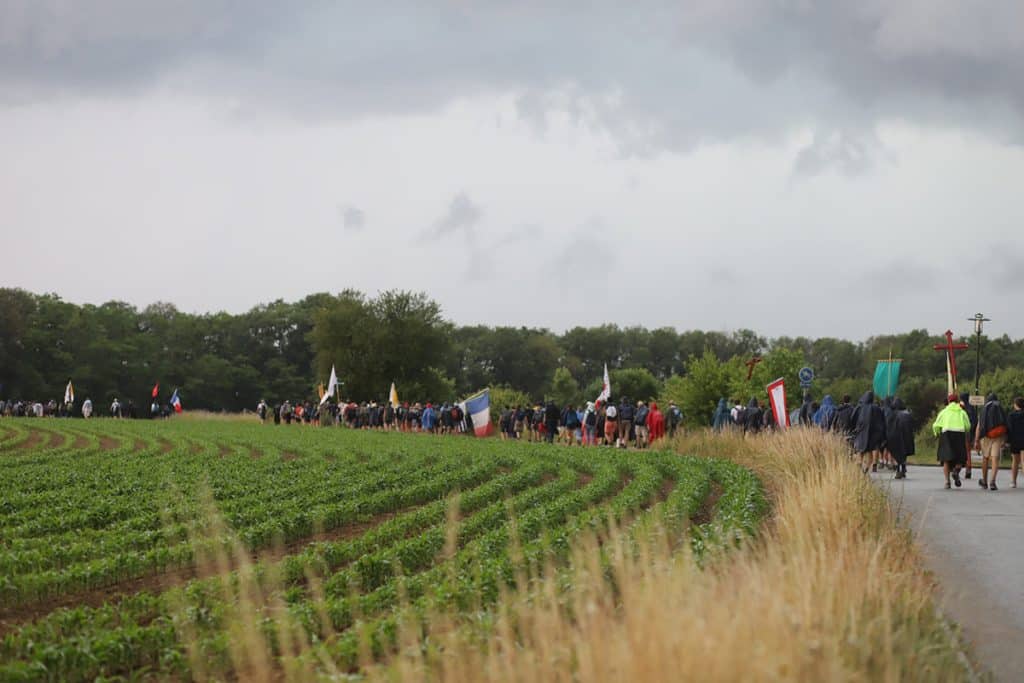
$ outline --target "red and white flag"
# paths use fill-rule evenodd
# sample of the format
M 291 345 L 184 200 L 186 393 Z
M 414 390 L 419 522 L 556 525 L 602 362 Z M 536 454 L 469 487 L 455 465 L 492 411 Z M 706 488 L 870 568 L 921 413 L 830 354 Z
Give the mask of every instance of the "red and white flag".
M 605 362 L 604 368 L 603 383 L 601 392 L 594 403 L 599 404 L 603 402 L 606 402 L 611 395 L 609 374 L 608 373 L 607 365 Z
M 772 410 L 774 415 L 776 424 L 781 428 L 788 428 L 790 425 L 786 401 L 784 380 L 780 378 L 767 385 L 767 389 Z

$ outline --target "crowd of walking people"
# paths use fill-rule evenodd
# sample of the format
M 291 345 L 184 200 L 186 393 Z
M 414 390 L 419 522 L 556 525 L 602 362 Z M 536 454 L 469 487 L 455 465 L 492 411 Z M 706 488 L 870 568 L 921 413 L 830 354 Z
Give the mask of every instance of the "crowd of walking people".
M 500 439 L 593 446 L 597 445 L 644 448 L 661 438 L 674 435 L 683 423 L 683 414 L 673 401 L 663 414 L 656 402 L 630 401 L 625 398 L 620 401 L 589 402 L 582 406 L 566 405 L 561 408 L 553 402 L 528 406 L 506 406 L 499 412 L 496 427 Z M 307 401 L 286 401 L 272 406 L 262 399 L 255 410 L 262 423 L 293 424 L 342 425 L 356 429 L 444 434 L 468 434 L 474 432 L 472 418 L 459 403 L 444 402 L 440 404 L 413 402 L 394 405 L 386 401 L 376 402 L 328 401 L 320 405 Z
M 571 445 L 645 448 L 666 436 L 671 437 L 683 426 L 684 414 L 673 401 L 663 413 L 657 403 L 626 399 L 588 402 L 583 406 L 547 404 L 507 406 L 499 411 L 496 428 L 501 439 Z M 969 393 L 951 394 L 931 427 L 938 441 L 937 460 L 942 464 L 946 488 L 963 486 L 963 479 L 972 479 L 972 450 L 981 456 L 981 475 L 977 482 L 980 488 L 996 492 L 999 461 L 1005 449 L 1011 454 L 1011 487 L 1016 489 L 1024 451 L 1024 398 L 1014 398 L 1011 411 L 1006 411 L 995 394 L 989 394 L 980 410 L 969 402 Z M 867 391 L 855 405 L 847 394 L 837 404 L 829 394 L 819 403 L 806 396 L 801 405 L 788 416 L 791 425 L 819 428 L 842 435 L 865 473 L 888 467 L 898 480 L 907 477 L 907 458 L 916 453 L 914 418 L 898 396 L 876 401 L 873 391 Z M 255 409 L 260 421 L 278 424 L 343 425 L 349 428 L 439 434 L 473 434 L 472 418 L 459 403 L 410 403 L 335 401 L 285 401 L 272 406 L 262 399 Z M 722 397 L 710 418 L 713 430 L 737 429 L 748 435 L 778 428 L 773 411 L 754 396 L 745 406 L 739 399 L 731 402 Z M 75 412 L 73 402 L 0 400 L 0 417 L 71 417 Z M 106 415 L 131 419 L 139 416 L 131 399 L 124 404 L 114 397 Z M 170 405 L 153 400 L 150 417 L 165 418 L 173 412 Z M 86 419 L 99 414 L 88 397 L 77 411 Z
M 59 402 L 52 398 L 44 404 L 40 401 L 15 399 L 5 401 L 0 399 L 0 417 L 53 417 L 66 418 L 80 416 L 87 419 L 99 415 L 92 400 L 88 398 L 82 402 L 80 407 L 76 409 L 73 402 Z M 122 403 L 115 397 L 112 401 L 106 414 L 108 417 L 133 419 L 139 416 L 132 400 Z M 170 411 L 169 407 L 164 407 L 162 412 L 165 417 Z
M 1000 458 L 1007 449 L 1011 457 L 1011 488 L 1017 488 L 1024 450 L 1024 397 L 1015 397 L 1011 411 L 1007 412 L 994 393 L 988 395 L 980 410 L 970 403 L 968 393 L 948 395 L 945 408 L 941 410 L 932 425 L 932 432 L 938 438 L 937 460 L 942 464 L 946 488 L 962 486 L 961 472 L 966 480 L 972 477 L 972 451 L 981 455 L 981 475 L 977 484 L 983 489 L 996 492 Z M 900 398 L 893 396 L 877 402 L 873 391 L 867 391 L 855 405 L 847 394 L 837 405 L 831 396 L 825 396 L 820 404 L 805 397 L 803 404 L 789 415 L 791 425 L 815 427 L 842 435 L 859 461 L 863 473 L 877 472 L 880 467 L 893 470 L 897 479 L 907 478 L 907 457 L 916 454 L 914 418 Z M 718 431 L 731 428 L 753 433 L 777 428 L 773 412 L 763 408 L 755 397 L 745 406 L 737 400 L 731 408 L 726 399 L 721 397 L 711 419 L 713 428 Z
M 275 424 L 293 424 L 342 425 L 356 429 L 367 429 L 389 431 L 447 433 L 465 433 L 472 430 L 471 420 L 459 404 L 445 402 L 437 405 L 417 402 L 394 405 L 386 401 L 379 402 L 326 401 L 322 404 L 315 404 L 310 401 L 286 401 L 272 406 L 262 399 L 256 407 L 257 415 L 263 424 L 270 420 Z
M 610 397 L 607 401 L 588 402 L 582 406 L 566 405 L 560 408 L 555 402 L 549 402 L 545 405 L 506 407 L 500 414 L 498 427 L 501 438 L 508 440 L 517 439 L 536 442 L 563 443 L 567 445 L 628 447 L 645 448 L 666 436 L 673 436 L 683 423 L 683 414 L 673 401 L 663 414 L 656 402 L 638 401 L 634 404 L 628 397 L 617 402 Z

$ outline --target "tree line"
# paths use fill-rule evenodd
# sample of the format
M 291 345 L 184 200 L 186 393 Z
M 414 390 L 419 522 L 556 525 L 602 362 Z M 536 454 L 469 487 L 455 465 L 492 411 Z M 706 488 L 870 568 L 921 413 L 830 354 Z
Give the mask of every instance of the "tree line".
M 141 309 L 123 302 L 76 305 L 55 295 L 0 288 L 0 398 L 59 399 L 69 378 L 73 379 L 78 399 L 104 402 L 116 397 L 148 405 L 150 388 L 159 381 L 165 398 L 177 386 L 187 407 L 227 411 L 252 410 L 261 397 L 271 401 L 313 398 L 334 364 L 343 383 L 342 396 L 356 400 L 384 400 L 391 382 L 396 382 L 401 400 L 453 400 L 485 387 L 493 388 L 495 402 L 531 402 L 548 399 L 571 404 L 597 396 L 605 362 L 609 365 L 614 393 L 632 398 L 673 400 L 680 404 L 691 423 L 705 423 L 719 396 L 746 401 L 752 396 L 764 399 L 764 384 L 781 375 L 788 380 L 790 403 L 801 401 L 795 372 L 805 364 L 816 370 L 813 396 L 851 394 L 855 398 L 869 387 L 877 359 L 903 358 L 899 393 L 919 416 L 927 414 L 945 393 L 945 357 L 931 348 L 944 339 L 925 330 L 878 336 L 859 342 L 835 338 L 766 337 L 748 329 L 727 332 L 605 325 L 573 328 L 560 334 L 541 328 L 501 326 L 457 325 L 445 318 L 439 304 L 421 293 L 390 291 L 371 297 L 355 290 L 312 294 L 296 302 L 274 301 L 239 314 L 182 312 L 170 303 L 154 303 Z M 1013 392 L 1024 367 L 1024 341 L 1005 336 L 983 339 L 984 381 Z M 962 387 L 974 387 L 974 348 L 958 357 Z M 762 357 L 748 381 L 746 360 Z

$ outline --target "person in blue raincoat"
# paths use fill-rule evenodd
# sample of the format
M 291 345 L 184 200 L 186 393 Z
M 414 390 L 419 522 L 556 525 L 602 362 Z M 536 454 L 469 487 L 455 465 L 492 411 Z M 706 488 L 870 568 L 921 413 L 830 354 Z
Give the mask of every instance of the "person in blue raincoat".
M 721 431 L 731 424 L 731 420 L 730 409 L 727 401 L 724 397 L 719 399 L 718 404 L 712 416 L 712 426 L 715 431 Z
M 813 424 L 824 429 L 828 427 L 831 423 L 832 418 L 836 410 L 835 404 L 831 395 L 825 395 L 820 406 L 813 416 Z

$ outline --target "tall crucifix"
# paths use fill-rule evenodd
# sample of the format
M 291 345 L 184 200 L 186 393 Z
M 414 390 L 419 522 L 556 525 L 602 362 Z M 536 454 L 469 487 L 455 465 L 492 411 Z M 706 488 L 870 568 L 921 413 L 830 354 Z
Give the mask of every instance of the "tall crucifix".
M 953 334 L 951 330 L 947 330 L 945 334 L 946 340 L 946 344 L 937 344 L 932 347 L 937 351 L 941 351 L 947 353 L 947 367 L 948 385 L 949 393 L 955 393 L 957 389 L 957 371 L 955 357 L 956 350 L 965 350 L 969 348 L 968 343 L 959 343 L 957 344 L 953 342 Z
M 754 356 L 749 360 L 744 363 L 748 368 L 747 382 L 751 379 L 753 371 L 758 363 L 762 362 L 762 357 L 758 356 Z

